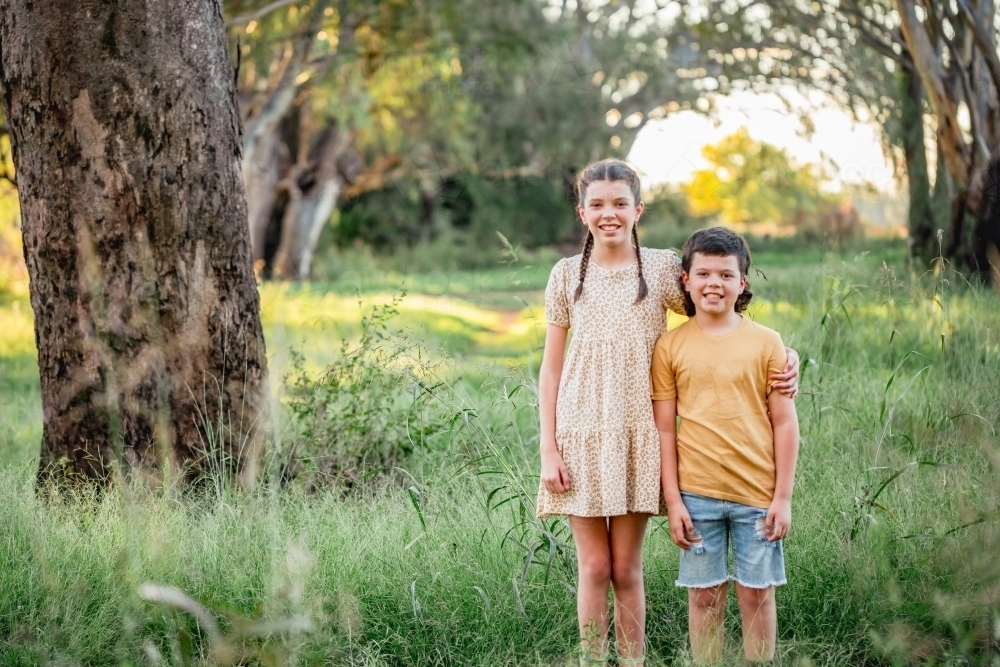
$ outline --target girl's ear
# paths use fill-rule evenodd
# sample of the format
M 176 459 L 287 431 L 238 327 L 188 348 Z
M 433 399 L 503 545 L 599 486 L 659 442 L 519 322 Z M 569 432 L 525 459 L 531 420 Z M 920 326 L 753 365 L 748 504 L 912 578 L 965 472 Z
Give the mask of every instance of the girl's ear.
M 584 208 L 581 206 L 577 206 L 577 211 L 579 220 L 586 226 L 587 224 Z
M 644 204 L 645 203 L 641 202 L 640 203 L 636 205 L 635 213 L 636 217 L 636 222 L 638 222 L 638 219 L 641 215 L 644 209 Z

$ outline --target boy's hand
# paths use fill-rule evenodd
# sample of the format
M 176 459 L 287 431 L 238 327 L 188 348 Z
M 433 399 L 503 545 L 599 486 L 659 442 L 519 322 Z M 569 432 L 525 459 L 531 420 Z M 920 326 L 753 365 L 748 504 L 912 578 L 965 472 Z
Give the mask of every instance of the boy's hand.
M 690 515 L 682 501 L 677 503 L 668 505 L 668 523 L 672 540 L 674 544 L 683 549 L 688 550 L 692 547 L 689 537 L 695 532 Z
M 786 364 L 781 373 L 777 373 L 770 376 L 770 380 L 773 382 L 772 389 L 793 399 L 798 392 L 799 368 L 800 360 L 796 351 L 790 348 L 785 348 L 787 356 Z
M 571 486 L 571 482 L 569 473 L 563 459 L 557 450 L 553 449 L 542 453 L 541 481 L 544 487 L 551 493 L 559 494 L 568 491 Z
M 791 501 L 773 500 L 769 508 L 765 520 L 765 529 L 767 536 L 767 541 L 772 542 L 786 538 L 789 533 L 791 524 Z

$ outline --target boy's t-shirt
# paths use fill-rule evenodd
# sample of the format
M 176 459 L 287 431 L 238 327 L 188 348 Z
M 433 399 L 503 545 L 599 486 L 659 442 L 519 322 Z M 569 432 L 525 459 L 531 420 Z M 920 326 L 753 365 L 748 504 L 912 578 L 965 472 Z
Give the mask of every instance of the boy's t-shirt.
M 655 346 L 651 368 L 651 395 L 653 400 L 677 399 L 677 413 L 682 418 L 677 434 L 678 476 L 680 491 L 767 509 L 772 502 L 775 486 L 774 442 L 767 404 L 770 374 L 780 372 L 786 363 L 786 353 L 779 334 L 745 317 L 732 332 L 717 336 L 705 333 L 693 318 L 661 336 Z

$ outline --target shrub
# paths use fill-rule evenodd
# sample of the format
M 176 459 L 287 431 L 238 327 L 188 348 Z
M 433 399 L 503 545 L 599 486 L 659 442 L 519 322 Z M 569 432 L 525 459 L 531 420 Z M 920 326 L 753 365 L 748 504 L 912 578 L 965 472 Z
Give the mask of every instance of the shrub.
M 353 347 L 346 339 L 341 342 L 341 357 L 318 377 L 313 377 L 306 371 L 304 356 L 293 353 L 292 371 L 286 379 L 290 432 L 279 453 L 281 479 L 285 483 L 296 480 L 311 490 L 331 486 L 347 490 L 380 472 L 396 472 L 416 450 L 428 448 L 430 437 L 447 429 L 446 420 L 424 380 L 432 375 L 435 364 L 429 362 L 427 352 L 399 331 L 387 336 L 387 323 L 396 314 L 402 297 L 398 295 L 388 304 L 376 307 L 361 319 L 361 339 Z

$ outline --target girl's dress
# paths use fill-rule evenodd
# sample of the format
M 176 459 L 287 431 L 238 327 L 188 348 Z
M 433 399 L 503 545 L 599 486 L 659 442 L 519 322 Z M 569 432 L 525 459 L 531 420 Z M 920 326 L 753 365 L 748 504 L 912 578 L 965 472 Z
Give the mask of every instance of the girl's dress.
M 684 297 L 680 287 L 681 262 L 672 250 L 641 248 L 643 272 L 648 288 L 646 299 L 635 305 L 639 277 L 636 265 L 609 271 L 590 261 L 580 300 L 574 303 L 573 296 L 579 281 L 581 255 L 560 260 L 553 268 L 545 293 L 547 323 L 571 329 L 572 335 L 561 376 L 556 405 L 555 442 L 569 471 L 571 489 L 556 495 L 540 487 L 537 509 L 538 516 L 571 515 L 587 517 L 620 515 L 631 512 L 658 514 L 661 508 L 660 449 L 658 433 L 654 424 L 650 395 L 650 367 L 652 351 L 660 335 L 666 330 L 666 309 L 684 314 Z

